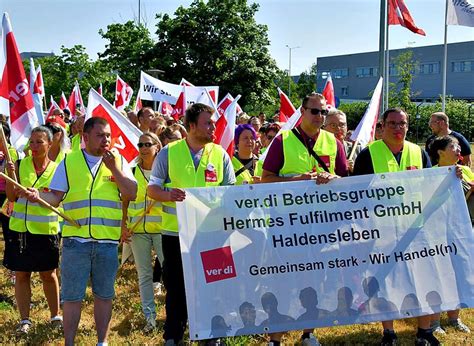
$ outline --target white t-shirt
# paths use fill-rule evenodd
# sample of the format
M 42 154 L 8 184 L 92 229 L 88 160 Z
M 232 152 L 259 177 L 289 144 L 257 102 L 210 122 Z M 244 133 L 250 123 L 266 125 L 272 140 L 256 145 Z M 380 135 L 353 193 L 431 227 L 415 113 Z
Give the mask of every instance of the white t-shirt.
M 58 166 L 53 177 L 49 186 L 50 189 L 63 192 L 68 192 L 68 184 L 64 160 L 62 160 Z M 96 175 L 102 161 L 102 156 L 95 156 L 88 154 L 84 149 L 83 151 L 84 155 L 89 168 L 94 177 Z M 132 180 L 136 183 L 136 179 L 135 178 L 128 162 L 121 157 L 122 163 L 122 171 L 126 177 Z M 107 240 L 103 240 L 87 239 L 75 237 L 70 237 L 82 243 L 87 242 L 93 241 L 97 241 L 100 243 L 113 243 L 117 245 L 118 241 Z M 71 180 L 73 181 L 73 177 Z

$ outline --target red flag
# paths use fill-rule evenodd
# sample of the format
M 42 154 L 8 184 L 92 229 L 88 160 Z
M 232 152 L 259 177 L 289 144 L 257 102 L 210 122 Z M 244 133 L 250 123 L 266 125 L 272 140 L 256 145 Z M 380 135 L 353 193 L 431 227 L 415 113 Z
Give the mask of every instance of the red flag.
M 276 90 L 278 90 L 280 101 L 279 122 L 287 122 L 290 117 L 294 114 L 295 110 L 295 108 L 290 100 L 284 92 L 279 88 Z
M 410 13 L 403 0 L 388 0 L 388 25 L 401 25 L 414 33 L 426 36 L 425 32 L 421 29 L 417 27 Z
M 331 107 L 327 107 L 329 108 L 334 107 L 336 106 L 335 101 L 335 97 L 334 88 L 331 75 L 329 75 L 326 81 L 326 83 L 323 91 L 322 94 L 325 98 L 326 100 L 326 104 Z
M 121 156 L 123 156 L 129 163 L 137 157 L 139 152 L 137 146 L 139 138 L 142 132 L 129 121 L 127 117 L 125 117 L 104 98 L 91 88 L 89 93 L 86 120 L 91 117 L 101 117 L 107 120 L 111 128 L 111 147 L 117 149 Z
M 59 106 L 61 110 L 68 109 L 69 109 L 70 112 L 70 110 L 68 106 L 68 103 L 64 93 L 63 91 L 60 98 Z
M 187 109 L 186 94 L 185 90 L 186 86 L 183 86 L 183 89 L 179 96 L 177 101 L 172 111 L 171 116 L 177 121 L 178 121 L 180 117 L 184 116 L 186 109 Z
M 116 89 L 114 105 L 119 111 L 124 110 L 124 108 L 128 106 L 131 100 L 133 93 L 133 89 L 124 81 L 117 75 L 116 85 Z
M 163 101 L 161 103 L 160 101 L 159 112 L 162 114 L 166 115 L 171 116 L 173 111 L 173 106 L 167 102 Z
M 137 113 L 138 113 L 138 112 L 142 107 L 143 109 L 142 102 L 140 96 L 141 95 L 137 95 L 137 96 L 134 107 L 134 112 Z
M 72 116 L 76 116 L 76 105 L 80 105 L 79 111 L 80 110 L 83 114 L 85 111 L 84 103 L 83 101 L 78 82 L 76 81 L 68 101 L 68 107 L 70 111 Z
M 234 142 L 235 128 L 237 113 L 237 101 L 240 99 L 241 95 L 238 95 L 235 99 L 231 100 L 231 96 L 227 94 L 217 107 L 218 111 L 223 110 L 223 115 L 219 117 L 216 122 L 216 126 L 214 142 L 215 143 L 219 144 L 226 150 L 230 157 L 232 157 L 234 153 Z
M 50 105 L 46 118 L 47 119 L 52 115 L 54 110 L 58 109 L 62 109 L 58 105 L 54 100 L 52 94 L 50 97 Z
M 34 65 L 33 58 L 30 58 L 30 88 L 32 92 L 32 94 L 37 94 L 43 97 L 45 96 L 44 89 L 41 66 L 40 65 L 35 69 Z
M 12 29 L 8 14 L 4 12 L 2 23 L 2 31 L 0 47 L 4 48 L 0 52 L 0 113 L 10 116 L 11 128 L 11 143 L 15 148 L 20 149 L 27 143 L 32 128 L 38 126 L 38 121 L 30 88 L 18 50 Z

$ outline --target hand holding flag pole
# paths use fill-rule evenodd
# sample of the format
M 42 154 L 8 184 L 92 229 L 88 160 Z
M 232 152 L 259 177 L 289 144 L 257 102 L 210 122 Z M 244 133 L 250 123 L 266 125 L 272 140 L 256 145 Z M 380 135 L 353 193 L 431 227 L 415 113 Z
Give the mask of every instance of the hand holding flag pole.
M 38 203 L 44 207 L 52 211 L 63 218 L 75 227 L 80 228 L 80 225 L 74 220 L 60 211 L 60 210 L 53 206 L 43 199 L 39 197 L 38 199 Z M 26 192 L 29 190 L 5 174 L 0 172 L 0 177 L 11 183 L 16 187 Z
M 129 230 L 132 234 L 134 232 L 143 220 L 145 217 L 151 210 L 156 203 L 156 202 L 154 199 L 147 207 L 145 211 L 141 214 L 139 218 L 132 226 Z

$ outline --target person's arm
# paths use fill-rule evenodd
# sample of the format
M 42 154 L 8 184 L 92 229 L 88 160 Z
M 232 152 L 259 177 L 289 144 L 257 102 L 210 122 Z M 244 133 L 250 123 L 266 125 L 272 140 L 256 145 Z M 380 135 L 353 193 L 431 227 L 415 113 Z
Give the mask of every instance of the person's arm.
M 165 182 L 169 179 L 168 174 L 168 148 L 164 147 L 158 154 L 153 163 L 153 165 L 149 183 L 147 189 L 147 193 L 149 197 L 157 201 L 164 202 L 176 202 L 185 200 L 186 195 L 184 190 L 176 188 L 165 190 L 164 187 Z
M 137 192 L 137 183 L 122 171 L 119 166 L 114 154 L 110 151 L 107 150 L 103 156 L 103 162 L 106 167 L 111 171 L 120 192 L 123 199 L 128 200 L 135 200 Z
M 122 210 L 121 231 L 121 242 L 128 243 L 129 243 L 131 239 L 132 233 L 128 228 L 127 226 L 128 212 L 129 200 L 122 200 Z
M 14 186 L 13 184 L 8 181 L 6 181 L 6 195 L 9 201 L 16 201 L 17 197 L 17 190 Z M 10 161 L 7 164 L 7 168 L 8 174 L 10 177 L 15 176 L 17 181 L 19 181 L 19 176 L 15 173 L 18 172 L 18 163 L 16 162 L 14 163 Z

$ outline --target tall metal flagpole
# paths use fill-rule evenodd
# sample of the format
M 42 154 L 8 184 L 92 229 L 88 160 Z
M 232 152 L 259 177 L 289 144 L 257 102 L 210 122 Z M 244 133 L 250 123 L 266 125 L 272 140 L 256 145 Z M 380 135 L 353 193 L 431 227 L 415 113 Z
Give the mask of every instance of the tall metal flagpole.
M 450 0 L 446 0 L 445 13 L 445 21 L 444 42 L 444 55 L 443 60 L 442 89 L 442 111 L 445 112 L 445 101 L 446 95 L 447 73 L 447 34 L 448 26 L 447 21 L 448 1 Z
M 381 0 L 380 5 L 380 17 L 379 40 L 379 76 L 382 77 L 384 76 L 385 54 L 385 36 L 386 14 L 386 0 Z M 381 114 L 384 110 L 386 105 L 384 105 L 384 98 L 382 98 L 382 106 L 379 111 Z

